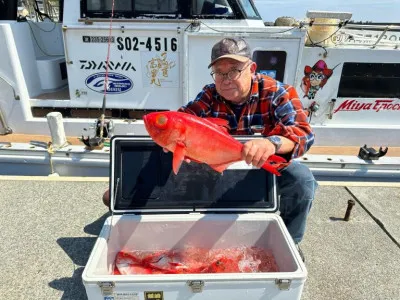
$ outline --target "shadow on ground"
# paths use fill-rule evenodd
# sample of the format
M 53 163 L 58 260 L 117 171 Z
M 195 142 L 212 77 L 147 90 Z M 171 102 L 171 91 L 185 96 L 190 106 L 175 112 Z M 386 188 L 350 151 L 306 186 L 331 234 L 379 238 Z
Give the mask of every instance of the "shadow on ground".
M 102 228 L 107 217 L 111 216 L 112 215 L 108 212 L 101 217 L 92 223 L 89 224 L 84 227 L 84 231 L 85 233 L 94 235 L 98 236 Z
M 332 221 L 344 221 L 344 218 L 338 217 L 330 217 L 328 218 Z
M 82 274 L 94 245 L 106 219 L 111 214 L 107 213 L 92 223 L 89 224 L 84 227 L 84 233 L 95 235 L 94 237 L 62 237 L 57 240 L 58 245 L 61 247 L 71 260 L 75 266 L 79 267 L 73 271 L 72 277 L 66 277 L 54 280 L 49 283 L 49 286 L 53 288 L 64 292 L 61 300 L 74 300 L 87 299 L 86 292 L 82 280 Z
M 87 299 L 86 292 L 82 280 L 82 274 L 85 267 L 80 267 L 74 271 L 72 277 L 66 277 L 59 279 L 54 280 L 49 283 L 49 286 L 53 288 L 64 292 L 61 300 L 83 300 Z

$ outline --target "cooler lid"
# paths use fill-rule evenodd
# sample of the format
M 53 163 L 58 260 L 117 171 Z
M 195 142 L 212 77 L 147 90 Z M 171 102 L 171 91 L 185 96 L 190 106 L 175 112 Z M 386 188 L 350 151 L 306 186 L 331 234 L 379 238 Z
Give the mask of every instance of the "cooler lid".
M 166 153 L 149 136 L 115 136 L 111 139 L 110 158 L 110 208 L 115 213 L 178 213 L 199 211 L 216 212 L 277 212 L 277 202 L 276 177 L 263 169 L 257 169 L 249 166 L 244 162 L 239 162 L 232 165 L 221 174 L 211 168 L 206 164 L 194 163 L 183 163 L 177 175 L 172 172 L 172 153 Z M 250 138 L 236 138 L 243 142 Z

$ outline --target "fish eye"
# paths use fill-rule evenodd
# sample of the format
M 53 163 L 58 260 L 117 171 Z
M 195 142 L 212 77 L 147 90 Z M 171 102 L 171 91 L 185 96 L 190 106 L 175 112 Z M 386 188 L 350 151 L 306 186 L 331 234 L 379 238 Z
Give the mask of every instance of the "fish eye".
M 166 126 L 168 120 L 167 116 L 166 116 L 162 114 L 156 117 L 156 125 L 160 127 L 162 127 Z

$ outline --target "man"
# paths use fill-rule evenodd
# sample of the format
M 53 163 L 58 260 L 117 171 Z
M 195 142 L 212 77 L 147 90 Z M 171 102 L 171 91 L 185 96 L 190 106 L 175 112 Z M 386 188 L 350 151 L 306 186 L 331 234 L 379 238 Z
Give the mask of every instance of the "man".
M 291 160 L 302 155 L 313 145 L 314 135 L 308 122 L 307 117 L 294 87 L 279 82 L 265 75 L 255 73 L 257 66 L 251 59 L 251 52 L 249 46 L 243 39 L 231 38 L 225 38 L 213 46 L 211 56 L 211 62 L 208 67 L 212 69 L 211 75 L 215 82 L 204 87 L 195 100 L 182 107 L 178 111 L 194 114 L 201 117 L 216 117 L 229 120 L 230 134 L 235 135 L 254 135 L 254 128 L 259 129 L 265 138 L 250 140 L 244 144 L 242 155 L 243 160 L 257 167 L 261 167 L 272 154 L 279 154 L 290 162 L 279 165 L 281 175 L 277 180 L 280 197 L 280 206 L 281 216 L 286 225 L 288 230 L 296 244 L 302 240 L 306 225 L 306 219 L 312 204 L 317 184 L 311 172 L 306 166 Z M 301 250 L 298 248 L 300 253 L 304 260 Z
M 208 67 L 213 69 L 211 73 L 215 83 L 204 87 L 195 100 L 178 110 L 204 117 L 219 117 L 229 121 L 231 135 L 249 135 L 254 134 L 253 128 L 260 128 L 261 133 L 267 138 L 251 140 L 245 143 L 241 157 L 248 163 L 260 168 L 272 154 L 279 154 L 290 161 L 280 166 L 282 176 L 277 178 L 280 196 L 280 206 L 281 216 L 296 244 L 302 240 L 305 230 L 307 216 L 311 206 L 317 184 L 311 172 L 306 166 L 290 160 L 302 156 L 314 142 L 314 135 L 308 122 L 307 117 L 294 87 L 283 84 L 265 75 L 255 73 L 257 66 L 251 59 L 251 52 L 249 46 L 243 39 L 225 38 L 213 46 L 211 56 L 211 62 Z

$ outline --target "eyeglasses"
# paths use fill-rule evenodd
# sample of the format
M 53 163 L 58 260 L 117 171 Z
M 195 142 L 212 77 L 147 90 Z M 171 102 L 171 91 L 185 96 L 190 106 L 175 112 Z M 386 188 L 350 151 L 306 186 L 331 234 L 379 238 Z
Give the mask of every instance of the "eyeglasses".
M 238 80 L 244 70 L 249 66 L 250 66 L 252 62 L 251 62 L 241 69 L 233 69 L 230 71 L 226 73 L 218 72 L 211 72 L 210 74 L 214 80 L 215 81 L 222 81 L 226 79 L 227 78 L 230 80 Z
M 322 74 L 319 74 L 311 73 L 309 77 L 311 81 L 312 80 L 322 80 L 326 77 Z

